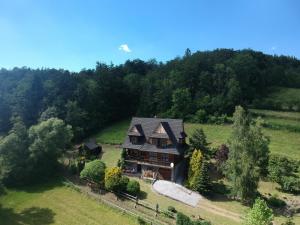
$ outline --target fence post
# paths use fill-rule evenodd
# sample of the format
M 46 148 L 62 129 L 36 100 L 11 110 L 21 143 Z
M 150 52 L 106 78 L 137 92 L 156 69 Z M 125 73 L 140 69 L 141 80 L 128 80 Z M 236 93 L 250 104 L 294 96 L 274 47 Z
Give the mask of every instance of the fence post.
M 136 208 L 138 204 L 138 197 L 136 195 L 135 204 L 134 208 Z
M 156 218 L 159 212 L 159 206 L 160 205 L 156 204 L 156 211 L 155 216 Z

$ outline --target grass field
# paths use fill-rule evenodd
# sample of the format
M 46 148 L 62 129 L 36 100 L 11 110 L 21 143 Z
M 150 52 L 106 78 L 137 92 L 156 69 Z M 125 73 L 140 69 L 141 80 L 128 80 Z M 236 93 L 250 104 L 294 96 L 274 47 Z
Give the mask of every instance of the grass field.
M 279 154 L 294 158 L 300 160 L 300 132 L 292 132 L 284 129 L 280 130 L 265 128 L 264 131 L 266 135 L 270 137 L 270 149 L 271 153 Z M 208 140 L 213 147 L 217 147 L 221 144 L 226 142 L 230 135 L 231 131 L 231 125 L 219 125 L 203 124 L 199 124 L 185 123 L 185 130 L 189 137 L 196 128 L 202 128 L 206 135 Z M 129 121 L 127 120 L 115 124 L 101 131 L 95 136 L 99 143 L 103 143 L 114 144 L 118 144 L 122 143 L 124 139 L 129 125 Z M 106 140 L 102 142 L 101 140 Z
M 115 146 L 111 145 L 102 145 L 103 150 L 103 154 L 102 155 L 101 160 L 105 162 L 106 166 L 109 168 L 117 166 L 117 163 L 120 158 L 121 153 L 121 149 Z
M 102 130 L 93 136 L 96 140 L 97 142 L 105 144 L 120 144 L 124 141 L 129 124 L 129 120 L 123 120 L 125 121 L 118 122 Z
M 276 87 L 274 87 L 269 90 L 269 92 L 268 96 L 263 99 L 261 99 L 261 104 L 262 102 L 263 106 L 268 106 L 268 108 L 271 104 L 272 106 L 279 110 L 286 110 L 299 111 L 300 109 L 300 89 L 294 88 Z
M 125 215 L 121 212 L 111 208 L 65 186 L 60 182 L 51 182 L 49 183 L 27 188 L 23 190 L 8 190 L 6 195 L 0 197 L 0 225 L 45 225 L 49 224 L 66 225 L 112 225 L 137 224 L 135 218 Z

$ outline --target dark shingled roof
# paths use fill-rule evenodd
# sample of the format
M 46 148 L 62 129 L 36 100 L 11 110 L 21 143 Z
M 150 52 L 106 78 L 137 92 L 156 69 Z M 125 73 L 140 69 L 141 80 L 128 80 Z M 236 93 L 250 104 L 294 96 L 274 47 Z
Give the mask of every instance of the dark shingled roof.
M 128 148 L 135 149 L 143 151 L 157 152 L 175 154 L 177 155 L 182 154 L 182 150 L 181 145 L 178 144 L 178 139 L 186 137 L 184 130 L 183 121 L 180 119 L 174 119 L 152 118 L 145 118 L 133 117 L 125 140 L 122 146 L 124 148 Z M 133 127 L 136 127 L 139 132 L 144 136 L 146 141 L 149 137 L 166 138 L 170 138 L 173 144 L 173 146 L 165 148 L 158 148 L 154 145 L 146 143 L 140 144 L 141 145 L 132 144 L 129 139 L 128 135 L 134 135 L 141 136 L 135 132 L 131 132 Z M 156 130 L 160 124 L 165 129 L 166 133 L 155 133 L 155 129 Z
M 99 147 L 99 145 L 97 145 L 97 143 L 93 140 L 89 140 L 89 141 L 84 143 L 84 144 L 89 150 L 93 150 Z

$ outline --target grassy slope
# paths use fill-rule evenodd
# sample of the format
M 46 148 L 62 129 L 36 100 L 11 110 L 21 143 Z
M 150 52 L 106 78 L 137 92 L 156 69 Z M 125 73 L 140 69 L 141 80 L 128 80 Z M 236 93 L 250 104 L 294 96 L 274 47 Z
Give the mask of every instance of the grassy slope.
M 62 224 L 83 225 L 81 224 L 97 225 L 101 224 L 105 225 L 116 224 L 114 225 L 132 224 L 136 224 L 136 220 L 133 218 L 122 214 L 121 212 L 88 198 L 81 194 L 71 189 L 61 185 L 61 183 L 51 183 L 46 185 L 31 187 L 23 191 L 8 190 L 8 193 L 0 198 L 0 225 L 11 225 L 28 224 L 33 225 Z
M 279 154 L 291 157 L 295 159 L 300 159 L 300 133 L 292 132 L 284 130 L 280 130 L 264 129 L 265 134 L 270 137 L 270 149 L 271 153 Z M 196 128 L 202 128 L 207 136 L 209 142 L 215 147 L 219 146 L 221 144 L 226 142 L 230 135 L 231 129 L 230 125 L 219 125 L 197 124 L 191 124 L 187 123 L 189 124 L 185 124 L 185 129 L 189 137 Z
M 270 145 L 270 149 L 272 153 L 280 154 L 298 159 L 300 159 L 300 132 L 292 132 L 285 130 L 276 130 L 264 128 L 265 134 L 269 136 L 271 141 Z M 207 136 L 209 142 L 215 147 L 219 146 L 220 144 L 225 143 L 230 135 L 231 131 L 230 125 L 219 125 L 201 124 L 197 124 L 185 123 L 185 130 L 189 137 L 196 128 L 202 128 Z M 116 123 L 109 127 L 101 131 L 97 134 L 95 136 L 98 142 L 102 143 L 117 144 L 121 144 L 123 141 L 127 130 L 129 125 L 129 121 L 121 121 L 123 122 Z M 110 148 L 108 145 L 107 147 L 108 151 Z M 105 146 L 104 149 L 105 152 Z
M 121 153 L 121 149 L 112 145 L 102 145 L 103 150 L 103 154 L 102 155 L 101 160 L 105 162 L 106 166 L 109 168 L 117 166 L 117 163 L 120 158 Z

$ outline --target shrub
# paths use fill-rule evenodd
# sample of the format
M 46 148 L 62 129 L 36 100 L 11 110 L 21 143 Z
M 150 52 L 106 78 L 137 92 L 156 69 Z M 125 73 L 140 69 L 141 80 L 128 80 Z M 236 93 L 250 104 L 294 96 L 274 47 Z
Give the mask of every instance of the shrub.
M 287 192 L 294 193 L 299 193 L 300 191 L 300 179 L 297 177 L 289 176 L 286 176 L 282 177 L 279 184 L 280 184 L 282 190 Z
M 172 218 L 174 218 L 174 214 L 171 212 L 167 210 L 163 210 L 162 213 L 165 217 Z
M 125 191 L 127 190 L 127 186 L 129 182 L 129 178 L 125 176 L 122 176 L 120 180 L 120 185 L 119 183 L 120 187 L 120 191 L 126 192 Z
M 290 218 L 285 222 L 280 225 L 296 225 L 292 220 L 292 218 Z
M 127 186 L 126 190 L 129 194 L 137 196 L 139 194 L 140 190 L 140 186 L 139 182 L 134 180 L 130 180 L 127 185 Z
M 168 208 L 168 211 L 175 213 L 178 211 L 175 209 L 176 208 L 172 206 L 168 206 L 167 210 Z
M 208 221 L 204 220 L 199 220 L 193 221 L 187 216 L 182 213 L 178 212 L 177 214 L 176 221 L 176 225 L 210 225 L 212 224 Z
M 178 212 L 176 218 L 176 225 L 190 225 L 191 223 L 191 221 L 189 217 L 180 212 Z
M 118 167 L 112 167 L 114 168 L 110 168 L 106 169 L 105 174 L 105 187 L 107 190 L 114 191 L 118 192 L 121 191 L 121 186 L 120 186 L 122 175 L 121 169 Z
M 199 123 L 203 123 L 207 122 L 207 114 L 205 110 L 201 109 L 199 109 L 195 114 L 193 118 L 193 121 Z
M 97 183 L 103 183 L 105 172 L 106 165 L 101 161 L 99 160 L 95 160 L 88 163 L 86 163 L 85 167 L 80 173 L 80 178 L 84 179 L 88 179 L 93 181 Z
M 216 152 L 215 156 L 216 162 L 216 163 L 218 170 L 221 170 L 224 163 L 227 161 L 229 152 L 229 148 L 224 144 L 222 144 Z
M 140 217 L 138 217 L 137 220 L 139 225 L 146 225 L 147 224 L 145 220 Z
M 290 176 L 294 174 L 292 173 L 297 173 L 299 166 L 299 162 L 289 159 L 286 157 L 275 155 L 271 155 L 269 161 L 268 170 L 269 174 L 269 178 L 273 181 L 280 183 L 281 178 L 285 176 Z

